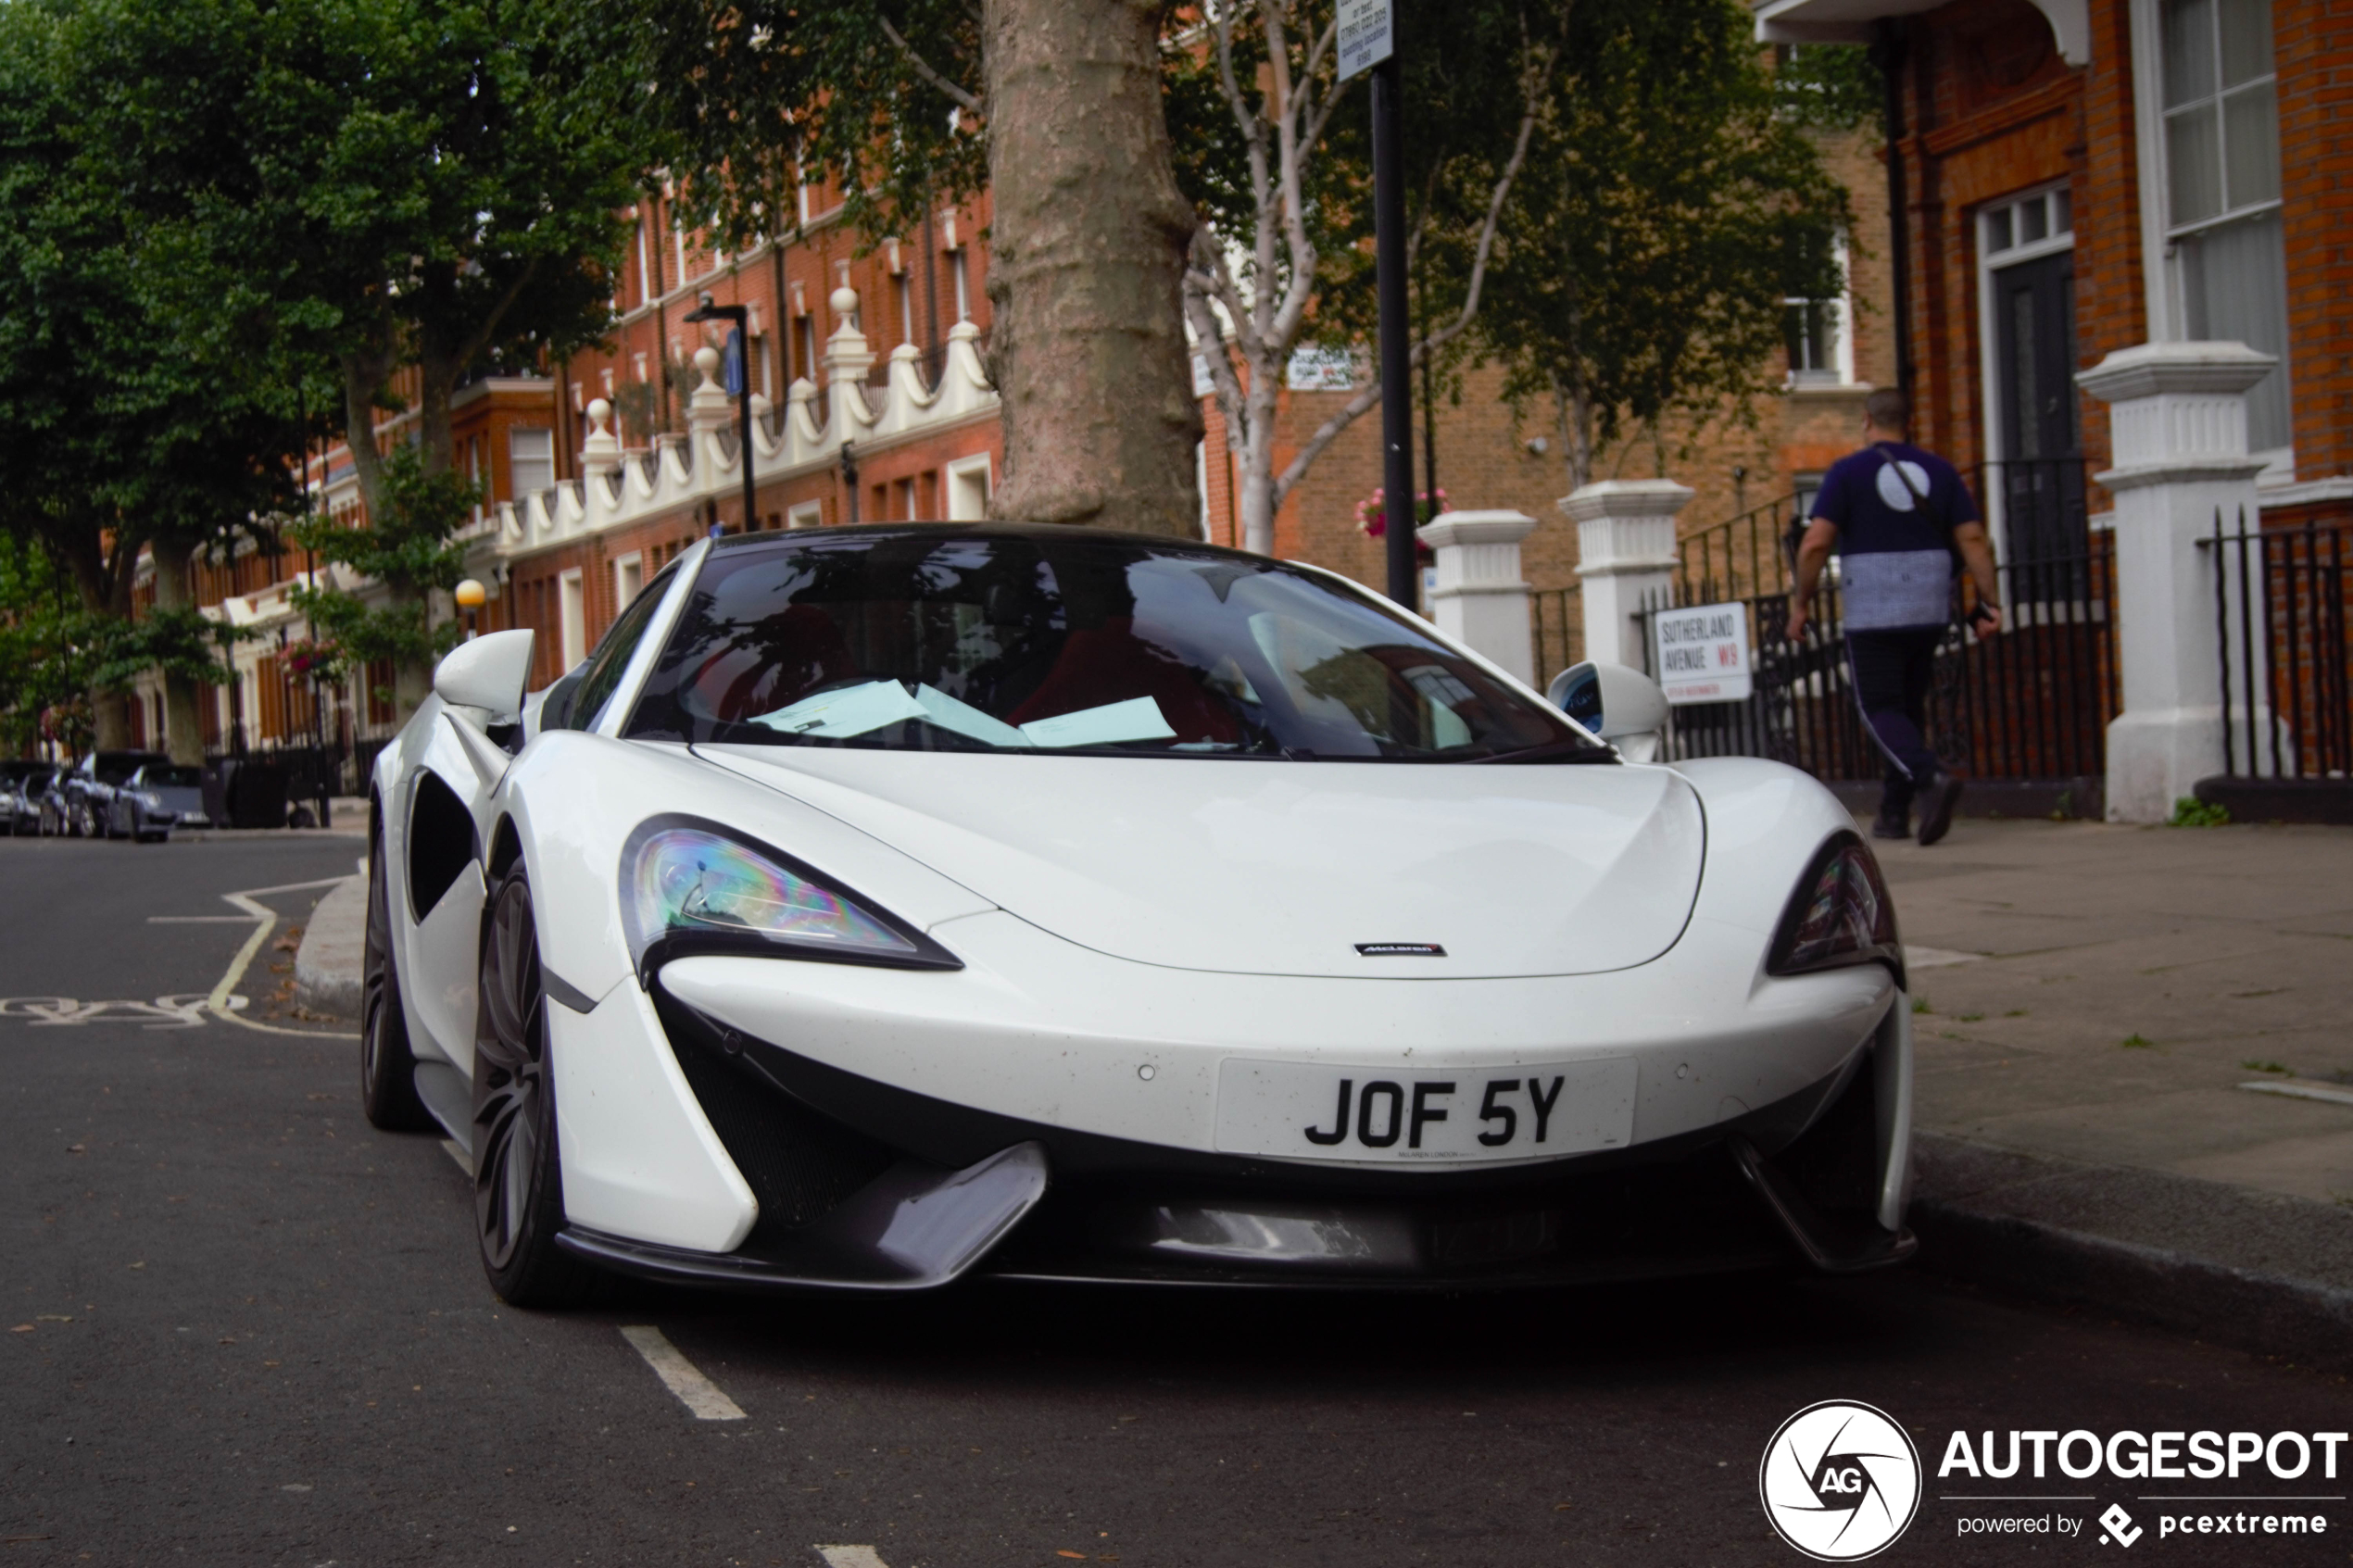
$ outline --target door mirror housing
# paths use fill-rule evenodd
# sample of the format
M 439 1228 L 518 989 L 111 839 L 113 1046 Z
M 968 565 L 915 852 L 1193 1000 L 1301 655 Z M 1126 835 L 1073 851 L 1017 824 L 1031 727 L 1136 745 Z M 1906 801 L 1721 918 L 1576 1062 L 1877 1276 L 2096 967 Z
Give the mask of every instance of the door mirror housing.
M 1555 676 L 1546 688 L 1546 697 L 1598 737 L 1621 745 L 1629 760 L 1650 760 L 1669 711 L 1664 691 L 1649 676 L 1626 665 L 1588 661 L 1572 666 Z
M 522 709 L 535 646 L 535 633 L 528 628 L 483 634 L 456 647 L 437 664 L 434 677 L 434 690 L 451 707 L 482 710 L 494 721 L 513 719 Z

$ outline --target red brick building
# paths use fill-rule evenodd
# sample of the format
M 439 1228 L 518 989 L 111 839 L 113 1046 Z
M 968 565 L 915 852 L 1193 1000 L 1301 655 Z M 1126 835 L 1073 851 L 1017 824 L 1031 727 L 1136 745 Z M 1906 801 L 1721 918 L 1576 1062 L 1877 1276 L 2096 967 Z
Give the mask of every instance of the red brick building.
M 2353 7 L 2332 0 L 1765 0 L 1755 10 L 1762 40 L 1871 43 L 1889 71 L 1897 139 L 1889 192 L 1902 218 L 1894 289 L 1919 438 L 1965 465 L 2079 457 L 2095 472 L 2109 453 L 2106 416 L 2078 397 L 2073 375 L 2114 351 L 2148 342 L 2239 340 L 2280 361 L 2247 396 L 2248 445 L 2265 463 L 2259 482 L 2267 525 L 2353 510 L 2353 314 L 2345 300 L 2353 232 Z M 2086 499 L 2095 528 L 2106 499 L 2094 488 Z

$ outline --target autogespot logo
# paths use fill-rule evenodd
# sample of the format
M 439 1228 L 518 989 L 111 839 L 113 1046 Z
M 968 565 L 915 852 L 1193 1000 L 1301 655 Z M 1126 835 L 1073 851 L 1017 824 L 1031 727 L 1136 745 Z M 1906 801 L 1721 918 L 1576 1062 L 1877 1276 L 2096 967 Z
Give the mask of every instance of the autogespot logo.
M 1768 1518 L 1784 1541 L 1805 1555 L 1824 1562 L 1851 1562 L 1873 1556 L 1898 1538 L 1915 1517 L 1921 1493 L 1921 1461 L 1903 1426 L 1875 1407 L 1853 1401 L 1830 1400 L 1808 1406 L 1785 1421 L 1768 1444 L 1759 1473 L 1760 1495 Z

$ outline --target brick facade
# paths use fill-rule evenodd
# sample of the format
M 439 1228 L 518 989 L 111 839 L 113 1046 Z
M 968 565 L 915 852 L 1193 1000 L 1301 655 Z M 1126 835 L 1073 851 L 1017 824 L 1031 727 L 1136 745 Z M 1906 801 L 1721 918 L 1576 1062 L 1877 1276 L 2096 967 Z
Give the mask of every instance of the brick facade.
M 2129 0 L 2086 0 L 2089 58 L 2080 66 L 2062 60 L 2044 13 L 2025 0 L 1960 0 L 1899 21 L 1904 56 L 1898 79 L 1906 132 L 1899 147 L 1908 187 L 1906 220 L 1913 262 L 1908 285 L 1915 398 L 1923 439 L 1966 465 L 1988 455 L 1979 216 L 1989 205 L 2053 182 L 2063 182 L 2072 211 L 2077 366 L 2087 369 L 2109 353 L 2150 340 L 2152 270 L 2143 202 L 2162 199 L 2142 190 L 2144 107 L 2138 102 L 2134 26 L 2154 26 L 2159 7 Z M 2279 111 L 2282 230 L 2285 254 L 2294 475 L 2268 475 L 2267 524 L 2353 512 L 2353 314 L 2346 304 L 2353 240 L 2353 10 L 2345 0 L 2273 0 L 2271 10 Z M 2094 471 L 2108 461 L 2108 420 L 2096 404 L 2079 408 L 2084 458 Z

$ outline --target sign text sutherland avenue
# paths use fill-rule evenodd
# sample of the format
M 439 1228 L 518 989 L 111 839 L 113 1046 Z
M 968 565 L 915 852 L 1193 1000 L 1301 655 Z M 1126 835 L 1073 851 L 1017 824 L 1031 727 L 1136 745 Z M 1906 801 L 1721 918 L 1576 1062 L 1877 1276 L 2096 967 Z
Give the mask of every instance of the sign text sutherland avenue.
M 1654 618 L 1655 671 L 1669 703 L 1677 705 L 1745 700 L 1753 693 L 1746 606 L 1737 602 L 1661 610 Z

